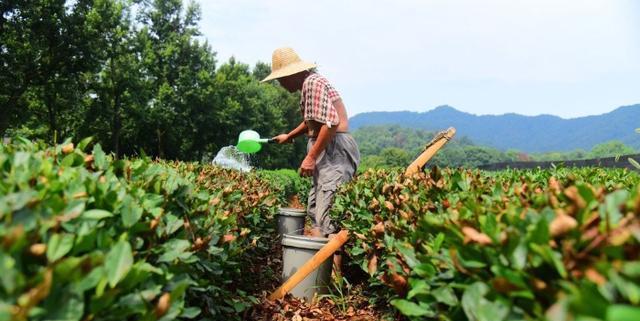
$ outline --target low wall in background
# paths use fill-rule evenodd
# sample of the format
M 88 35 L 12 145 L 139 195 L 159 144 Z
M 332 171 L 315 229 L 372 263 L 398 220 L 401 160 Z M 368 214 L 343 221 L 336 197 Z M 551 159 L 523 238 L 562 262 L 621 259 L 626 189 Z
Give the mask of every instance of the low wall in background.
M 527 161 L 505 162 L 496 163 L 478 166 L 478 168 L 485 170 L 499 170 L 511 168 L 512 169 L 519 169 L 552 168 L 553 166 L 574 167 L 596 167 L 619 168 L 624 168 L 638 170 L 627 160 L 630 158 L 640 162 L 640 154 L 636 154 L 632 155 L 625 155 L 617 157 L 613 157 L 590 159 L 580 160 L 558 161 Z

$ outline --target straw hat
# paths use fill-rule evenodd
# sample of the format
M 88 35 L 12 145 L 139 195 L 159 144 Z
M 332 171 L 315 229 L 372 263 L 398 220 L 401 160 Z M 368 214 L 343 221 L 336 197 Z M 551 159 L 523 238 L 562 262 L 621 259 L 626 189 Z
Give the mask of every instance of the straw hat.
M 316 67 L 316 64 L 302 61 L 293 49 L 288 47 L 282 47 L 284 48 L 279 48 L 274 51 L 272 57 L 272 73 L 262 80 L 263 82 L 287 76 Z

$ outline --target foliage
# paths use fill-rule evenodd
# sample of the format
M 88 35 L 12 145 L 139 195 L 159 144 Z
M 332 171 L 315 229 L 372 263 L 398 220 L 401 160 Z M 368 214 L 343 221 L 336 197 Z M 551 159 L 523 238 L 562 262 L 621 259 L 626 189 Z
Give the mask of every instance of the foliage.
M 424 147 L 432 138 L 435 133 L 417 129 L 406 128 L 398 126 L 380 126 L 361 127 L 354 132 L 354 137 L 358 143 L 362 157 L 361 168 L 381 168 L 406 167 L 423 151 Z M 466 167 L 473 167 L 484 164 L 500 162 L 510 160 L 505 154 L 493 148 L 474 145 L 467 137 L 456 137 L 439 152 L 430 163 L 437 166 Z
M 459 137 L 455 136 L 428 164 L 443 167 L 459 167 L 472 168 L 482 165 L 494 163 L 514 161 L 562 161 L 609 157 L 635 153 L 634 149 L 618 141 L 611 141 L 596 145 L 592 150 L 586 151 L 579 149 L 567 152 L 553 152 L 528 154 L 512 149 L 505 152 L 489 147 L 476 145 L 466 136 Z M 362 126 L 354 132 L 354 137 L 358 142 L 362 157 L 361 168 L 382 168 L 405 167 L 420 154 L 424 147 L 433 137 L 434 133 L 425 130 L 402 127 L 395 125 Z
M 135 319 L 148 320 L 200 317 L 218 319 L 238 318 L 239 313 L 256 302 L 251 295 L 264 276 L 264 267 L 253 264 L 256 256 L 263 256 L 271 248 L 275 230 L 273 218 L 280 196 L 271 192 L 272 186 L 256 176 L 197 164 L 153 162 L 145 158 L 114 160 L 97 145 L 86 152 L 89 140 L 84 140 L 75 147 L 69 141 L 49 149 L 19 138 L 14 144 L 0 146 L 0 260 L 4 270 L 0 278 L 0 319 L 36 320 L 51 319 L 78 320 L 82 319 L 109 320 Z
M 640 302 L 640 281 L 637 267 L 640 253 L 640 176 L 627 170 L 577 169 L 518 171 L 512 170 L 495 173 L 467 170 L 435 169 L 428 173 L 420 173 L 411 178 L 403 177 L 400 171 L 369 170 L 341 189 L 331 214 L 353 235 L 346 249 L 354 262 L 371 275 L 370 284 L 378 290 L 378 300 L 389 300 L 398 311 L 411 319 L 472 320 L 539 319 L 560 320 L 585 318 L 613 320 L 620 313 L 630 313 L 626 317 L 637 315 Z
M 200 11 L 196 3 L 183 4 L 182 0 L 154 1 L 100 0 L 82 1 L 10 1 L 0 6 L 0 107 L 0 136 L 21 136 L 57 143 L 68 137 L 76 139 L 92 135 L 106 152 L 113 152 L 117 156 L 148 155 L 169 159 L 196 160 L 211 159 L 220 148 L 235 143 L 239 132 L 244 129 L 255 129 L 265 136 L 273 136 L 296 127 L 300 119 L 296 95 L 291 94 L 274 83 L 260 84 L 258 80 L 269 70 L 269 66 L 259 62 L 254 69 L 233 59 L 219 65 L 209 44 L 201 40 L 198 26 Z M 262 168 L 298 167 L 306 147 L 303 141 L 291 145 L 268 148 L 257 157 Z
M 594 146 L 590 151 L 586 151 L 579 149 L 569 152 L 553 152 L 538 154 L 532 154 L 531 156 L 532 160 L 541 161 L 574 160 L 599 158 L 610 157 L 632 154 L 637 151 L 633 148 L 626 145 L 620 141 L 616 140 L 611 140 Z
M 628 160 L 636 169 L 640 170 L 640 163 L 634 159 L 630 158 Z M 638 133 L 640 133 L 640 128 L 637 128 L 636 131 Z
M 311 186 L 311 179 L 301 177 L 296 171 L 289 169 L 281 169 L 279 170 L 266 170 L 258 171 L 258 177 L 262 180 L 268 182 L 274 191 L 283 198 L 279 200 L 283 204 L 287 204 L 295 195 L 302 204 L 306 203 Z

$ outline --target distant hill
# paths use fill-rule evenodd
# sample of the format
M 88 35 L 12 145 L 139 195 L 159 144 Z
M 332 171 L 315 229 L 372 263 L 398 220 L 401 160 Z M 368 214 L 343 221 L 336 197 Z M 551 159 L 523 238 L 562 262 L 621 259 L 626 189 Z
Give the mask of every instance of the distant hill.
M 553 115 L 525 116 L 516 114 L 494 115 L 484 115 L 480 116 L 459 111 L 449 106 L 441 106 L 429 111 L 420 113 L 407 111 L 395 112 L 369 112 L 356 115 L 350 119 L 350 128 L 355 130 L 362 126 L 379 125 L 387 124 L 432 131 L 441 130 L 451 126 L 457 128 L 457 136 L 467 136 L 477 144 L 491 146 L 502 150 L 513 149 L 531 153 L 536 152 L 563 151 L 574 150 L 578 148 L 589 150 L 597 144 L 613 140 L 618 140 L 636 149 L 640 149 L 640 135 L 635 132 L 636 128 L 640 127 L 640 104 L 620 107 L 613 111 L 602 115 L 565 119 Z
M 404 167 L 411 163 L 424 149 L 425 145 L 432 139 L 435 133 L 420 129 L 409 128 L 396 125 L 377 125 L 361 127 L 353 131 L 353 135 L 358 144 L 361 155 L 361 168 L 378 167 Z M 463 136 L 459 136 L 448 144 L 430 161 L 430 165 L 457 167 L 460 166 L 472 168 L 487 164 L 511 161 L 517 159 L 518 155 L 503 152 L 491 147 L 473 145 L 472 141 Z

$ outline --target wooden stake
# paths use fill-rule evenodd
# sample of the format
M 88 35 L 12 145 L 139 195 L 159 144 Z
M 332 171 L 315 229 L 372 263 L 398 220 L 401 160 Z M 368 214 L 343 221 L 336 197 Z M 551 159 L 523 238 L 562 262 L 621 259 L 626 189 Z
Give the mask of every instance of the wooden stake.
M 404 174 L 405 176 L 410 176 L 422 170 L 425 165 L 456 133 L 456 129 L 450 126 L 447 130 L 436 135 L 432 141 L 426 146 L 424 151 L 408 166 Z
M 299 283 L 308 275 L 315 270 L 328 258 L 341 247 L 348 239 L 348 230 L 342 230 L 337 234 L 325 245 L 309 260 L 298 270 L 283 284 L 269 296 L 269 300 L 275 300 L 281 298 Z

